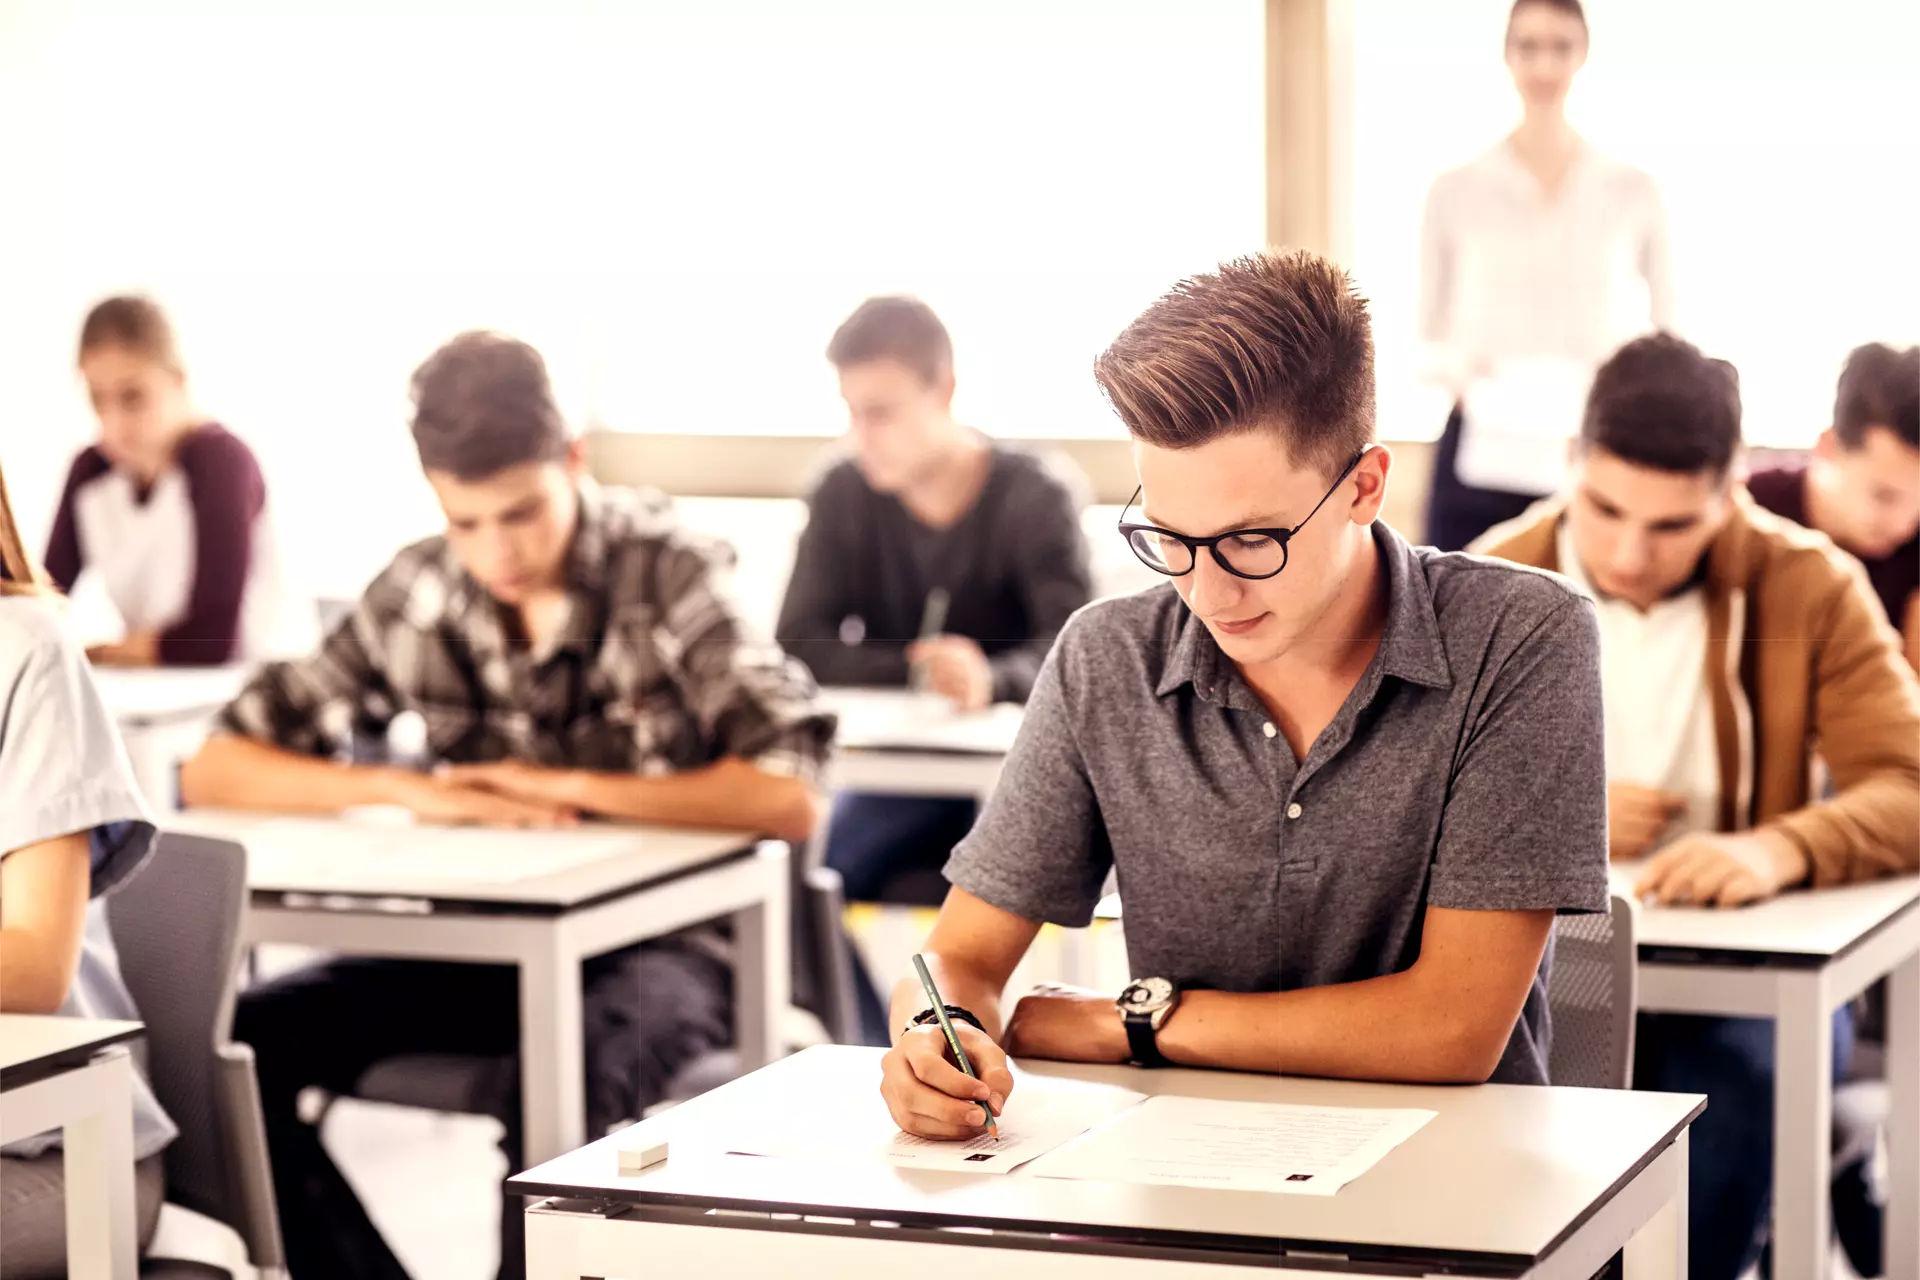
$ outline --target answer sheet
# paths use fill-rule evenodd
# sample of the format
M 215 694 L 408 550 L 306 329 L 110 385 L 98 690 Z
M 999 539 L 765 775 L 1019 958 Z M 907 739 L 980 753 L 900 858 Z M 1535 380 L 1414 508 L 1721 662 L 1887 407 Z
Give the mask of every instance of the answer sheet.
M 807 1114 L 754 1121 L 726 1143 L 729 1153 L 792 1159 L 876 1161 L 907 1167 L 956 1172 L 1006 1173 L 1142 1102 L 1144 1095 L 1111 1086 L 1027 1075 L 1015 1070 L 1016 1084 L 999 1123 L 999 1140 L 983 1134 L 971 1140 L 931 1140 L 900 1132 L 877 1097 L 858 1123 L 824 1125 Z
M 1375 1166 L 1386 1154 L 1429 1122 L 1436 1113 L 1428 1110 L 1315 1107 L 1164 1096 L 1149 1098 L 1036 1165 L 1031 1173 L 1046 1177 L 1330 1196 Z

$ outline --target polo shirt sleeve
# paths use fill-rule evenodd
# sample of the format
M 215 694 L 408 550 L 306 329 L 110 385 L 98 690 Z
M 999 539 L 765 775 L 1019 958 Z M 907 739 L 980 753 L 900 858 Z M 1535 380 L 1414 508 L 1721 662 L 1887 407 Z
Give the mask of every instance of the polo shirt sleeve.
M 1494 910 L 1553 910 L 1564 913 L 1603 912 L 1608 902 L 1604 743 L 1597 621 L 1590 601 L 1570 596 L 1558 604 L 1513 646 L 1486 682 L 1451 779 L 1431 873 L 1429 904 L 1448 908 Z
M 1076 638 L 1084 633 L 1087 617 L 1084 613 L 1069 624 L 1039 670 L 1018 736 L 992 795 L 969 835 L 957 846 L 944 871 L 950 883 L 995 906 L 1031 921 L 1074 927 L 1089 925 L 1113 860 L 1111 846 L 1078 742 L 1074 690 L 1084 687 L 1074 678 L 1088 660 Z

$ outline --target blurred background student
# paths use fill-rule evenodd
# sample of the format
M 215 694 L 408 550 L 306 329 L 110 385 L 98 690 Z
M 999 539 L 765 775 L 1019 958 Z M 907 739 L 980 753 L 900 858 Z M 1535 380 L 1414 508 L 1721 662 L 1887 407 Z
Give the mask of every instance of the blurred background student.
M 1849 354 L 1839 378 L 1831 425 L 1821 432 L 1806 463 L 1756 470 L 1748 479 L 1748 489 L 1760 505 L 1792 521 L 1823 532 L 1861 561 L 1891 623 L 1901 631 L 1906 660 L 1920 670 L 1920 346 L 1898 349 L 1879 342 L 1859 347 Z
M 953 417 L 954 365 L 950 334 L 933 310 L 915 297 L 887 296 L 868 299 L 838 328 L 827 347 L 848 411 L 853 454 L 828 469 L 814 490 L 780 614 L 777 637 L 825 685 L 906 688 L 914 678 L 962 711 L 978 711 L 995 702 L 1024 702 L 1058 630 L 1092 595 L 1088 552 L 1079 522 L 1082 481 L 1032 453 L 1003 446 Z M 848 900 L 939 905 L 947 888 L 940 868 L 976 817 L 973 799 L 843 793 L 834 799 L 826 861 L 841 874 Z M 858 981 L 863 1023 L 872 1042 L 886 1043 L 883 1011 L 873 985 Z
M 139 1016 L 120 976 L 101 897 L 137 870 L 151 851 L 156 829 L 146 818 L 132 771 L 64 616 L 64 607 L 26 553 L 0 472 L 0 1012 L 131 1019 Z M 64 1153 L 58 1131 L 29 1137 L 0 1148 L 0 1274 L 11 1280 L 50 1280 L 67 1275 Z M 156 1230 L 164 1195 L 163 1150 L 177 1134 L 136 1065 L 133 1106 L 137 1238 L 143 1248 Z
M 1454 405 L 1437 450 L 1427 520 L 1426 540 L 1444 550 L 1459 550 L 1494 524 L 1516 517 L 1559 483 L 1587 379 L 1598 362 L 1627 337 L 1674 324 L 1666 229 L 1659 193 L 1651 176 L 1600 153 L 1572 127 L 1566 99 L 1588 53 L 1589 33 L 1581 0 L 1517 0 L 1509 14 L 1504 55 L 1524 111 L 1514 131 L 1479 157 L 1438 177 L 1428 195 L 1422 232 L 1418 319 L 1424 375 L 1454 394 Z
M 99 440 L 75 457 L 62 492 L 46 556 L 46 569 L 61 591 L 71 591 L 85 570 L 97 574 L 126 631 L 123 638 L 88 650 L 94 662 L 119 666 L 196 666 L 278 656 L 304 648 L 313 641 L 318 619 L 285 591 L 263 476 L 252 452 L 235 434 L 195 413 L 174 331 L 158 304 L 141 296 L 114 296 L 94 306 L 81 328 L 78 365 L 100 428 Z

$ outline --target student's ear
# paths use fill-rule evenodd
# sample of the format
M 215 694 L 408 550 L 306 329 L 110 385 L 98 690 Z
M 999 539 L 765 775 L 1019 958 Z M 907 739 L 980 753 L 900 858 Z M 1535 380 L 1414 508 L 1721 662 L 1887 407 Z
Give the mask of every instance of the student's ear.
M 576 484 L 588 475 L 588 462 L 587 447 L 584 439 L 576 438 L 570 442 L 563 459 L 563 465 L 569 480 Z
M 1377 519 L 1384 503 L 1388 478 L 1392 463 L 1392 453 L 1384 444 L 1372 444 L 1354 469 L 1356 495 L 1350 517 L 1355 524 L 1369 525 Z
M 956 381 L 950 369 L 941 373 L 933 384 L 933 393 L 943 409 L 950 412 L 956 387 Z
M 1832 426 L 1822 431 L 1816 439 L 1811 450 L 1813 456 L 1824 461 L 1834 461 L 1842 451 L 1841 443 Z

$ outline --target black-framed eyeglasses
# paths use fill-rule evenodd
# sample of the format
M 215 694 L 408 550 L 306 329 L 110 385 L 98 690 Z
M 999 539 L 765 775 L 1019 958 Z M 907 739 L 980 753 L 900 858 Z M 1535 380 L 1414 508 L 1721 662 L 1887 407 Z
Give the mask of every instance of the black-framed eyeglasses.
M 1200 548 L 1207 548 L 1220 568 L 1242 579 L 1263 580 L 1277 576 L 1287 567 L 1289 543 L 1348 478 L 1370 449 L 1364 448 L 1353 457 L 1307 517 L 1291 528 L 1247 528 L 1230 530 L 1208 537 L 1194 537 L 1146 524 L 1126 522 L 1126 512 L 1141 495 L 1139 487 L 1122 512 L 1118 528 L 1139 560 L 1147 567 L 1166 576 L 1179 577 L 1193 571 Z

